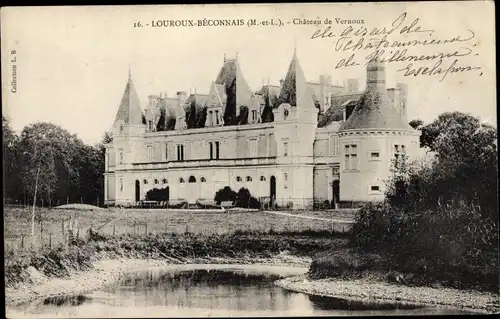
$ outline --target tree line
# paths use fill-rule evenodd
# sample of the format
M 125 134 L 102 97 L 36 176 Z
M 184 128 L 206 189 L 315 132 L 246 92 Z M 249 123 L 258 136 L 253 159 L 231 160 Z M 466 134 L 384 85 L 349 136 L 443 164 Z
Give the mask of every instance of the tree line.
M 2 116 L 4 179 L 4 202 L 22 204 L 33 204 L 33 198 L 36 187 L 37 193 L 37 205 L 52 206 L 76 202 L 97 205 L 102 205 L 104 201 L 103 194 L 104 186 L 103 175 L 105 167 L 105 151 L 103 143 L 111 141 L 109 135 L 105 134 L 102 141 L 94 145 L 86 144 L 74 134 L 52 123 L 41 122 L 28 125 L 18 134 L 13 131 L 7 118 Z

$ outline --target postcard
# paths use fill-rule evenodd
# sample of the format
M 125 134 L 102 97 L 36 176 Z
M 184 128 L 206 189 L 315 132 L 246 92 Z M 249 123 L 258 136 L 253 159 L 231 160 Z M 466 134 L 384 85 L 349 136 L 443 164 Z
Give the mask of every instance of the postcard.
M 400 2 L 94 6 L 2 7 L 1 20 L 5 281 L 7 317 L 198 317 L 399 315 L 491 313 L 500 312 L 499 298 L 495 22 L 493 1 Z

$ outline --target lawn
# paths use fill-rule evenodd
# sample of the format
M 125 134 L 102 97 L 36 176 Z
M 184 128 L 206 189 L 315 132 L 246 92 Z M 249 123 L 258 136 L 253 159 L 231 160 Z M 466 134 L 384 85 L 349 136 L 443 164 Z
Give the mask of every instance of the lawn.
M 35 243 L 35 248 L 49 245 L 54 246 L 63 241 L 63 221 L 69 219 L 72 215 L 77 220 L 78 232 L 80 236 L 84 236 L 89 228 L 96 229 L 100 232 L 108 235 L 137 234 L 151 233 L 156 234 L 166 232 L 183 233 L 187 231 L 192 233 L 213 234 L 233 233 L 238 230 L 247 231 L 295 231 L 299 232 L 307 230 L 322 231 L 334 231 L 339 232 L 346 231 L 349 225 L 342 223 L 333 224 L 329 221 L 278 215 L 260 211 L 230 211 L 226 213 L 215 211 L 175 210 L 153 209 L 120 209 L 114 208 L 92 211 L 49 209 L 37 209 L 35 231 L 37 239 Z M 4 207 L 4 234 L 6 250 L 15 250 L 31 248 L 31 208 L 14 208 Z M 345 216 L 335 216 L 337 213 L 317 211 L 312 212 L 302 211 L 302 215 L 324 218 L 346 219 Z

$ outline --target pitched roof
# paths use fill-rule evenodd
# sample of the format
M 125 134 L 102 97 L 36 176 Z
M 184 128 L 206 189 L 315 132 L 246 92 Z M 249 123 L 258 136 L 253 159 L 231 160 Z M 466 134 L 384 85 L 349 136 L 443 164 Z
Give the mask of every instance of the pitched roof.
M 115 118 L 115 122 L 121 120 L 127 124 L 138 125 L 142 125 L 143 123 L 142 119 L 143 115 L 138 96 L 133 82 L 129 72 L 129 75 L 127 83 Z
M 252 100 L 253 93 L 243 76 L 237 59 L 226 59 L 215 81 L 215 85 L 223 85 L 226 96 L 227 94 L 226 105 L 226 109 L 223 113 L 229 113 L 226 115 L 236 117 L 239 113 L 241 106 L 249 106 Z
M 381 63 L 377 61 L 371 61 L 367 67 L 367 88 L 361 96 L 351 116 L 341 126 L 340 131 L 355 129 L 397 129 L 412 130 L 411 126 L 402 119 L 399 111 L 389 102 L 385 85 L 385 66 Z
M 305 78 L 304 74 L 297 57 L 295 51 L 280 92 L 279 99 L 279 104 L 286 103 L 290 104 L 292 107 L 311 108 L 316 108 L 311 94 L 311 90 L 308 85 Z

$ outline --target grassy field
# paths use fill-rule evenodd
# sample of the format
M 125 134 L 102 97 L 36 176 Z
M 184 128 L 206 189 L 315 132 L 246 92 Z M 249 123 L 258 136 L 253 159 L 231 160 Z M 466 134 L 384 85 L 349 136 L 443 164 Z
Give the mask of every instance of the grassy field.
M 138 234 L 155 234 L 167 232 L 178 233 L 220 234 L 231 233 L 237 231 L 294 231 L 298 232 L 307 230 L 344 232 L 349 228 L 349 223 L 334 223 L 324 220 L 299 218 L 294 216 L 283 216 L 260 211 L 230 211 L 226 213 L 215 211 L 144 209 L 106 209 L 91 211 L 52 209 L 37 209 L 36 214 L 35 232 L 37 238 L 34 248 L 38 248 L 42 246 L 55 246 L 63 241 L 63 222 L 73 216 L 77 221 L 79 236 L 85 236 L 89 228 L 96 230 L 107 235 Z M 4 212 L 4 234 L 6 251 L 31 248 L 31 208 L 13 208 L 5 207 Z M 302 211 L 289 213 L 328 219 L 334 218 L 348 221 L 353 212 Z

